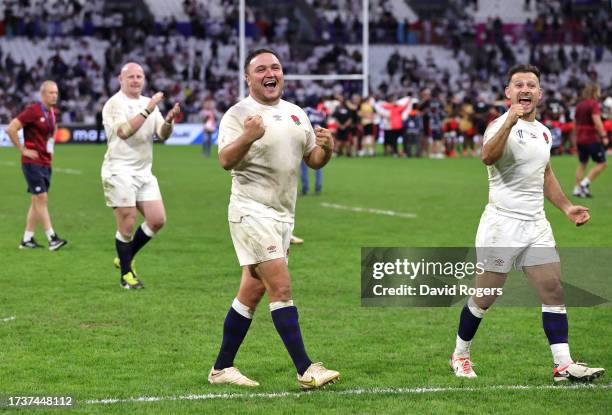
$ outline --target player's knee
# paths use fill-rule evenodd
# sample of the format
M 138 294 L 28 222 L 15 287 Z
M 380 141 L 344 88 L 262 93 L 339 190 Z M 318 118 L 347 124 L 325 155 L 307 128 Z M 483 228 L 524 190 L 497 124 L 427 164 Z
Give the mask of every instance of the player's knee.
M 291 300 L 292 296 L 291 287 L 289 283 L 276 285 L 275 287 L 270 287 L 269 293 L 269 297 L 275 301 L 287 301 Z
M 46 205 L 48 201 L 48 195 L 45 191 L 44 193 L 41 193 L 33 195 L 32 198 L 33 202 L 37 205 Z
M 128 215 L 123 217 L 118 225 L 118 231 L 123 235 L 127 237 L 128 236 L 131 238 L 133 231 L 135 225 L 136 217 L 135 215 Z
M 256 309 L 256 308 L 260 302 L 266 292 L 265 287 L 259 287 L 252 290 L 244 296 L 248 297 L 247 298 L 247 303 L 252 309 Z
M 160 216 L 155 218 L 154 217 L 151 221 L 147 221 L 147 224 L 154 233 L 158 232 L 162 229 L 166 222 L 166 220 L 165 216 Z
M 493 305 L 497 297 L 495 296 L 483 296 L 479 297 L 474 296 L 470 297 L 470 299 L 473 304 L 472 305 L 477 307 L 478 309 L 482 310 L 483 313 Z
M 551 287 L 547 291 L 545 300 L 546 304 L 564 304 L 564 291 L 560 283 L 556 285 Z

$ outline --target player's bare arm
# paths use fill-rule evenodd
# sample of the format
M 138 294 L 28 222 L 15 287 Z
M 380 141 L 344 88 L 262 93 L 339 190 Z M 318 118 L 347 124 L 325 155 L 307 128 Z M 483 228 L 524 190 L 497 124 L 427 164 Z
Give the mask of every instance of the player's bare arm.
M 225 147 L 219 154 L 219 161 L 221 165 L 225 170 L 229 170 L 235 167 L 245 156 L 248 152 L 252 144 L 263 136 L 265 132 L 265 127 L 263 119 L 260 115 L 255 115 L 253 116 L 246 116 L 244 123 L 244 130 L 241 136 L 233 142 Z
M 590 219 L 589 210 L 586 206 L 574 205 L 565 195 L 551 167 L 549 162 L 544 173 L 544 195 L 549 200 L 558 208 L 565 213 L 568 218 L 578 226 L 584 225 Z
M 499 130 L 492 138 L 483 145 L 481 157 L 484 164 L 491 165 L 497 162 L 502 157 L 511 129 L 524 114 L 524 107 L 520 104 L 513 104 L 508 111 L 508 116 Z
M 603 125 L 602 119 L 600 114 L 592 114 L 592 119 L 598 134 L 601 138 L 603 146 L 607 146 L 608 145 L 608 141 L 607 134 Z
M 165 118 L 165 121 L 161 128 L 159 136 L 160 139 L 164 140 L 168 139 L 171 135 L 173 130 L 174 124 L 174 119 L 178 116 L 181 111 L 178 101 L 168 113 Z
M 164 95 L 163 92 L 156 92 L 150 100 L 146 108 L 140 113 L 130 119 L 119 127 L 117 134 L 121 139 L 127 139 L 137 132 L 144 123 L 146 119 L 155 109 L 158 103 L 160 102 Z
M 305 163 L 311 168 L 316 170 L 325 166 L 331 158 L 333 153 L 334 143 L 333 136 L 330 130 L 320 127 L 315 127 L 315 141 L 317 146 L 311 151 L 309 155 L 304 158 Z
M 18 131 L 24 127 L 19 120 L 20 119 L 14 118 L 9 124 L 6 129 L 6 132 L 10 139 L 12 143 L 20 152 L 24 156 L 31 159 L 38 159 L 40 154 L 35 150 L 26 148 L 25 146 L 21 144 L 18 135 Z

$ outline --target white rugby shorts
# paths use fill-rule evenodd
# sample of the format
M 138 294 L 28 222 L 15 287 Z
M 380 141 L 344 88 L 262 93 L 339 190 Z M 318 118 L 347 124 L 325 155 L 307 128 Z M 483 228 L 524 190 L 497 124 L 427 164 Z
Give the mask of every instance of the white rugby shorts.
M 514 264 L 515 270 L 522 270 L 522 267 L 560 262 L 551 226 L 546 218 L 535 220 L 522 220 L 501 215 L 485 209 L 480 221 L 476 237 L 477 262 L 483 263 L 486 271 L 502 273 L 508 273 Z
M 102 181 L 106 203 L 107 207 L 132 207 L 136 206 L 136 202 L 162 200 L 162 198 L 157 179 L 154 175 L 146 176 L 133 176 L 125 174 L 114 174 L 110 176 L 102 177 Z
M 271 218 L 261 218 L 248 215 L 241 217 L 240 222 L 229 221 L 230 232 L 238 260 L 241 266 L 252 265 L 279 258 L 287 258 L 289 254 L 290 239 L 293 231 L 293 223 L 281 222 Z

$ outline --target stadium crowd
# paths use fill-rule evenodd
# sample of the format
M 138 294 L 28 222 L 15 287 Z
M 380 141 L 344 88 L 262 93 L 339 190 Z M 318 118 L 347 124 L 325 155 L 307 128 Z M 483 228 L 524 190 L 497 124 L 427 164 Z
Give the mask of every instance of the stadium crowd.
M 458 7 L 448 8 L 443 16 L 418 18 L 415 22 L 400 21 L 394 17 L 389 0 L 373 1 L 370 25 L 371 43 L 395 45 L 439 45 L 451 50 L 460 70 L 454 73 L 431 53 L 420 59 L 398 50 L 390 55 L 385 65 L 386 73 L 373 85 L 371 97 L 356 96 L 361 90 L 360 81 L 287 81 L 285 97 L 324 110 L 332 128 L 337 124 L 336 109 L 346 107 L 351 119 L 345 154 L 368 154 L 361 145 L 365 125 L 370 123 L 389 131 L 389 115 L 382 107 L 397 104 L 402 96 L 410 97 L 412 105 L 400 114 L 403 146 L 402 150 L 387 136 L 386 153 L 417 155 L 424 153 L 440 154 L 437 147 L 431 150 L 426 142 L 439 128 L 449 156 L 455 146 L 462 147 L 460 153 L 471 154 L 474 140 L 481 136 L 484 122 L 503 109 L 504 74 L 511 65 L 527 59 L 542 70 L 542 84 L 546 90 L 542 118 L 560 124 L 560 142 L 567 142 L 575 105 L 583 86 L 590 82 L 602 82 L 594 64 L 602 60 L 606 47 L 612 45 L 612 22 L 609 11 L 600 10 L 577 19 L 568 1 L 536 1 L 537 18 L 517 28 L 497 18 L 476 24 L 465 8 L 469 2 L 456 2 Z M 190 20 L 186 28 L 172 19 L 154 22 L 145 14 L 105 13 L 103 0 L 6 0 L 0 7 L 0 34 L 7 38 L 26 37 L 44 44 L 55 52 L 50 59 L 39 59 L 30 67 L 0 48 L 0 123 L 5 123 L 21 109 L 25 100 L 35 101 L 37 87 L 44 78 L 57 80 L 60 92 L 61 123 L 95 124 L 102 105 L 118 88 L 117 74 L 122 63 L 131 60 L 141 62 L 148 73 L 148 90 L 166 92 L 162 111 L 168 111 L 172 102 L 182 102 L 182 122 L 202 122 L 209 119 L 211 101 L 219 116 L 237 100 L 236 74 L 240 69 L 236 50 L 238 13 L 235 1 L 215 0 L 215 7 L 204 7 L 202 1 L 184 0 L 183 9 Z M 319 0 L 308 0 L 318 23 L 305 51 L 295 47 L 297 21 L 292 14 L 273 13 L 247 8 L 248 47 L 263 45 L 274 47 L 284 59 L 286 73 L 316 74 L 360 72 L 362 58 L 359 49 L 345 46 L 361 42 L 361 12 L 358 2 Z M 419 129 L 414 149 L 407 149 L 405 136 L 409 125 Z M 364 104 L 375 109 L 364 123 L 359 110 Z M 100 42 L 105 46 L 102 60 L 94 53 Z M 602 98 L 610 95 L 610 85 L 602 85 Z M 73 50 L 74 58 L 67 59 L 60 51 Z M 516 57 L 516 50 L 528 51 L 524 56 Z M 232 53 L 223 53 L 229 44 Z

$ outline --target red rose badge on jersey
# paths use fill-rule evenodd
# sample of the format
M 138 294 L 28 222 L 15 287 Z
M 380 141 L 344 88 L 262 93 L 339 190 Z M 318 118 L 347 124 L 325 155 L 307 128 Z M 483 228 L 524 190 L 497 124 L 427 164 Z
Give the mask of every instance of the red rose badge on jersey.
M 544 131 L 543 136 L 544 138 L 546 143 L 548 144 L 549 143 L 549 139 L 546 133 Z
M 291 118 L 293 121 L 297 126 L 301 125 L 301 123 L 299 119 L 296 115 L 291 115 Z

